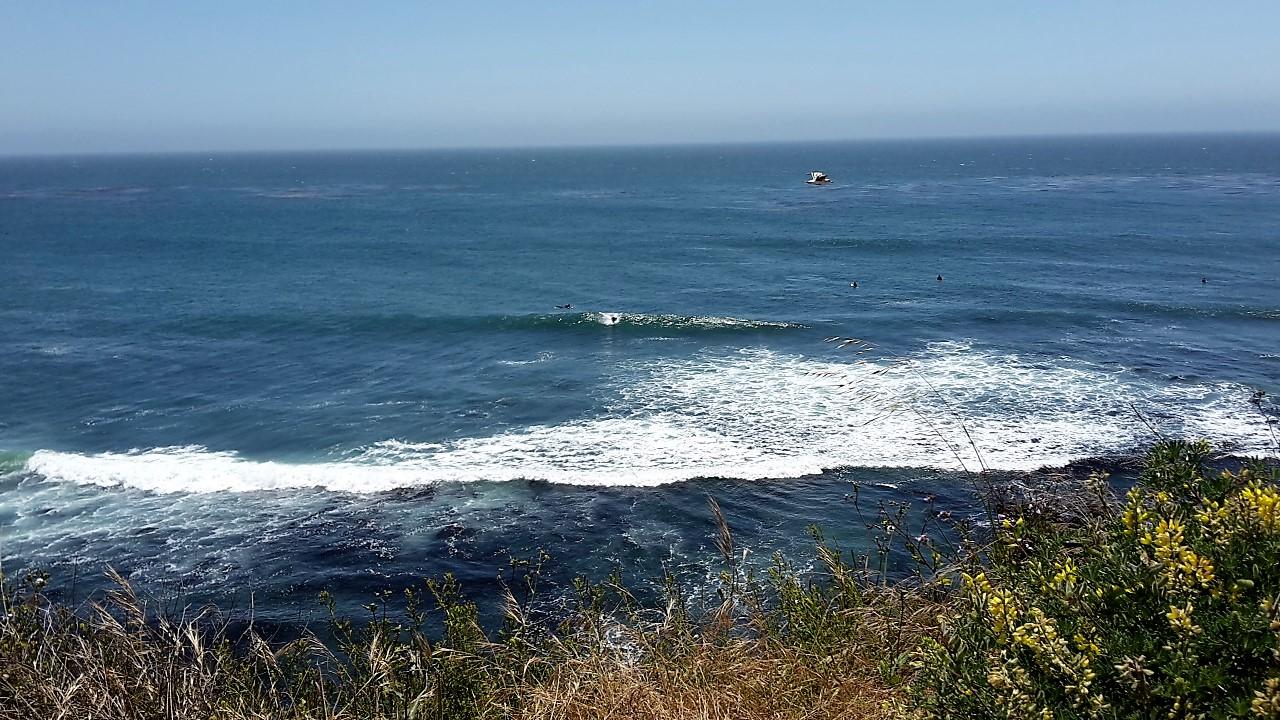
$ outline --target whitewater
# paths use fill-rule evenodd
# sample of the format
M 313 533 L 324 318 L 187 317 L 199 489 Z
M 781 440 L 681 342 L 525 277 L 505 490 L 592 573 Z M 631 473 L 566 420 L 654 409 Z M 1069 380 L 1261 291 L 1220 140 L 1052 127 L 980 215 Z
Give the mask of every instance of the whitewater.
M 1132 380 L 1123 368 L 1102 368 L 1068 361 L 1025 363 L 1015 356 L 990 357 L 961 344 L 932 345 L 921 357 L 888 362 L 823 362 L 761 350 L 743 350 L 732 356 L 641 366 L 638 380 L 612 388 L 616 397 L 607 416 L 440 443 L 390 439 L 351 451 L 341 460 L 301 463 L 248 459 L 231 450 L 216 451 L 200 446 L 156 448 L 93 455 L 39 450 L 26 463 L 25 470 L 49 479 L 162 492 L 241 492 L 309 487 L 356 493 L 372 493 L 433 483 L 532 480 L 587 486 L 650 486 L 699 478 L 758 479 L 798 477 L 846 467 L 910 467 L 946 470 L 1036 470 L 1095 456 L 1131 456 L 1161 436 L 1213 438 L 1224 451 L 1265 456 L 1274 449 L 1264 418 L 1252 411 L 1249 387 L 1227 383 L 1157 384 Z

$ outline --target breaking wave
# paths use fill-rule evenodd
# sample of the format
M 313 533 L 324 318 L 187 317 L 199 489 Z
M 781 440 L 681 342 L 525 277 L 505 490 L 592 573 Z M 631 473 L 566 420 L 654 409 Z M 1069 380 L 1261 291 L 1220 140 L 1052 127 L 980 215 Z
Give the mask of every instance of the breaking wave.
M 449 482 L 533 480 L 567 484 L 650 486 L 703 477 L 746 479 L 791 478 L 844 467 L 913 467 L 949 470 L 989 468 L 1023 470 L 1062 465 L 1086 457 L 1133 453 L 1151 442 L 1154 429 L 1165 435 L 1211 439 L 1238 453 L 1272 453 L 1268 431 L 1249 402 L 1250 390 L 1242 385 L 1152 381 L 1120 368 L 1093 365 L 1065 358 L 1032 360 L 983 353 L 949 342 L 908 360 L 863 362 L 820 360 L 756 349 L 681 361 L 660 361 L 635 366 L 613 384 L 617 400 L 606 415 L 552 425 L 532 426 L 495 435 L 436 442 L 389 439 L 338 457 L 311 463 L 286 463 L 194 446 L 93 454 L 38 451 L 26 461 L 26 470 L 54 480 L 164 492 L 252 491 L 320 486 L 335 491 L 363 493 Z

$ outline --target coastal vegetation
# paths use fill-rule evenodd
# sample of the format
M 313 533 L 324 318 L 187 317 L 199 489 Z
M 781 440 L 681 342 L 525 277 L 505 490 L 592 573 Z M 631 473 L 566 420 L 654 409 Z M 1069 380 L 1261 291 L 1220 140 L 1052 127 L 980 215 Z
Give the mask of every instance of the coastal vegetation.
M 597 581 L 581 580 L 551 603 L 541 585 L 546 556 L 514 564 L 505 575 L 504 620 L 489 628 L 452 577 L 372 598 L 365 617 L 343 618 L 327 596 L 328 622 L 289 641 L 278 641 L 208 610 L 176 617 L 162 612 L 117 574 L 115 591 L 86 606 L 66 607 L 49 598 L 43 573 L 4 578 L 0 602 L 0 718 L 279 718 L 283 719 L 396 718 L 1181 718 L 1280 717 L 1280 480 L 1274 464 L 1215 459 L 1208 444 L 1167 441 L 1150 450 L 1137 481 L 1124 488 L 1097 472 L 1051 491 L 976 476 L 983 509 L 976 516 L 952 519 L 929 503 L 865 508 L 873 541 L 859 553 L 835 547 L 814 529 L 814 562 L 801 568 L 778 556 L 766 567 L 748 562 L 713 500 L 722 570 L 714 597 L 697 599 L 675 577 L 661 579 L 662 592 L 640 596 L 616 575 Z

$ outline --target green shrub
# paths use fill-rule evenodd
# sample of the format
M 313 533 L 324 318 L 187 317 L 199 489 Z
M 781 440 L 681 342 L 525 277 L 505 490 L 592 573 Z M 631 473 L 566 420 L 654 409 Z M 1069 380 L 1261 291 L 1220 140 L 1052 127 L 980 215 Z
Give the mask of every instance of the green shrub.
M 915 660 L 908 704 L 912 715 L 923 718 L 1179 718 L 1280 717 L 1280 501 L 1276 470 L 1255 462 L 1231 471 L 1206 473 L 1207 443 L 1165 442 L 1152 450 L 1137 485 L 1116 506 L 1085 523 L 1064 524 L 1025 514 L 1002 521 L 983 563 L 971 562 L 954 608 L 937 637 L 924 640 Z

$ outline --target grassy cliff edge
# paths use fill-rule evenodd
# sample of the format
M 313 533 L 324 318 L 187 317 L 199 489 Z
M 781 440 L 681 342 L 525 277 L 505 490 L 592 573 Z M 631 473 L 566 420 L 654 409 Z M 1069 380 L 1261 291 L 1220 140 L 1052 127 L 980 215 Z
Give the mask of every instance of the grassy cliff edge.
M 0 597 L 0 718 L 278 718 L 282 719 L 483 718 L 981 718 L 1280 717 L 1280 495 L 1276 467 L 1250 461 L 1210 472 L 1208 444 L 1163 441 L 1150 452 L 1137 485 L 1118 496 L 1099 475 L 1052 502 L 983 489 L 986 518 L 973 527 L 945 522 L 945 513 L 883 510 L 872 523 L 878 538 L 869 554 L 856 556 L 831 548 L 815 532 L 816 572 L 800 572 L 778 557 L 765 572 L 747 566 L 716 506 L 723 568 L 715 601 L 693 603 L 669 577 L 660 600 L 640 602 L 618 578 L 576 584 L 569 602 L 550 608 L 536 601 L 540 559 L 512 568 L 502 627 L 487 632 L 453 580 L 447 577 L 374 604 L 370 618 L 358 621 L 331 615 L 324 641 L 312 634 L 287 643 L 269 642 L 251 628 L 237 632 L 213 610 L 177 618 L 158 613 L 119 576 L 118 590 L 90 605 L 71 609 L 48 600 L 41 575 L 2 579 Z M 888 580 L 881 560 L 892 553 L 912 559 L 914 571 Z

